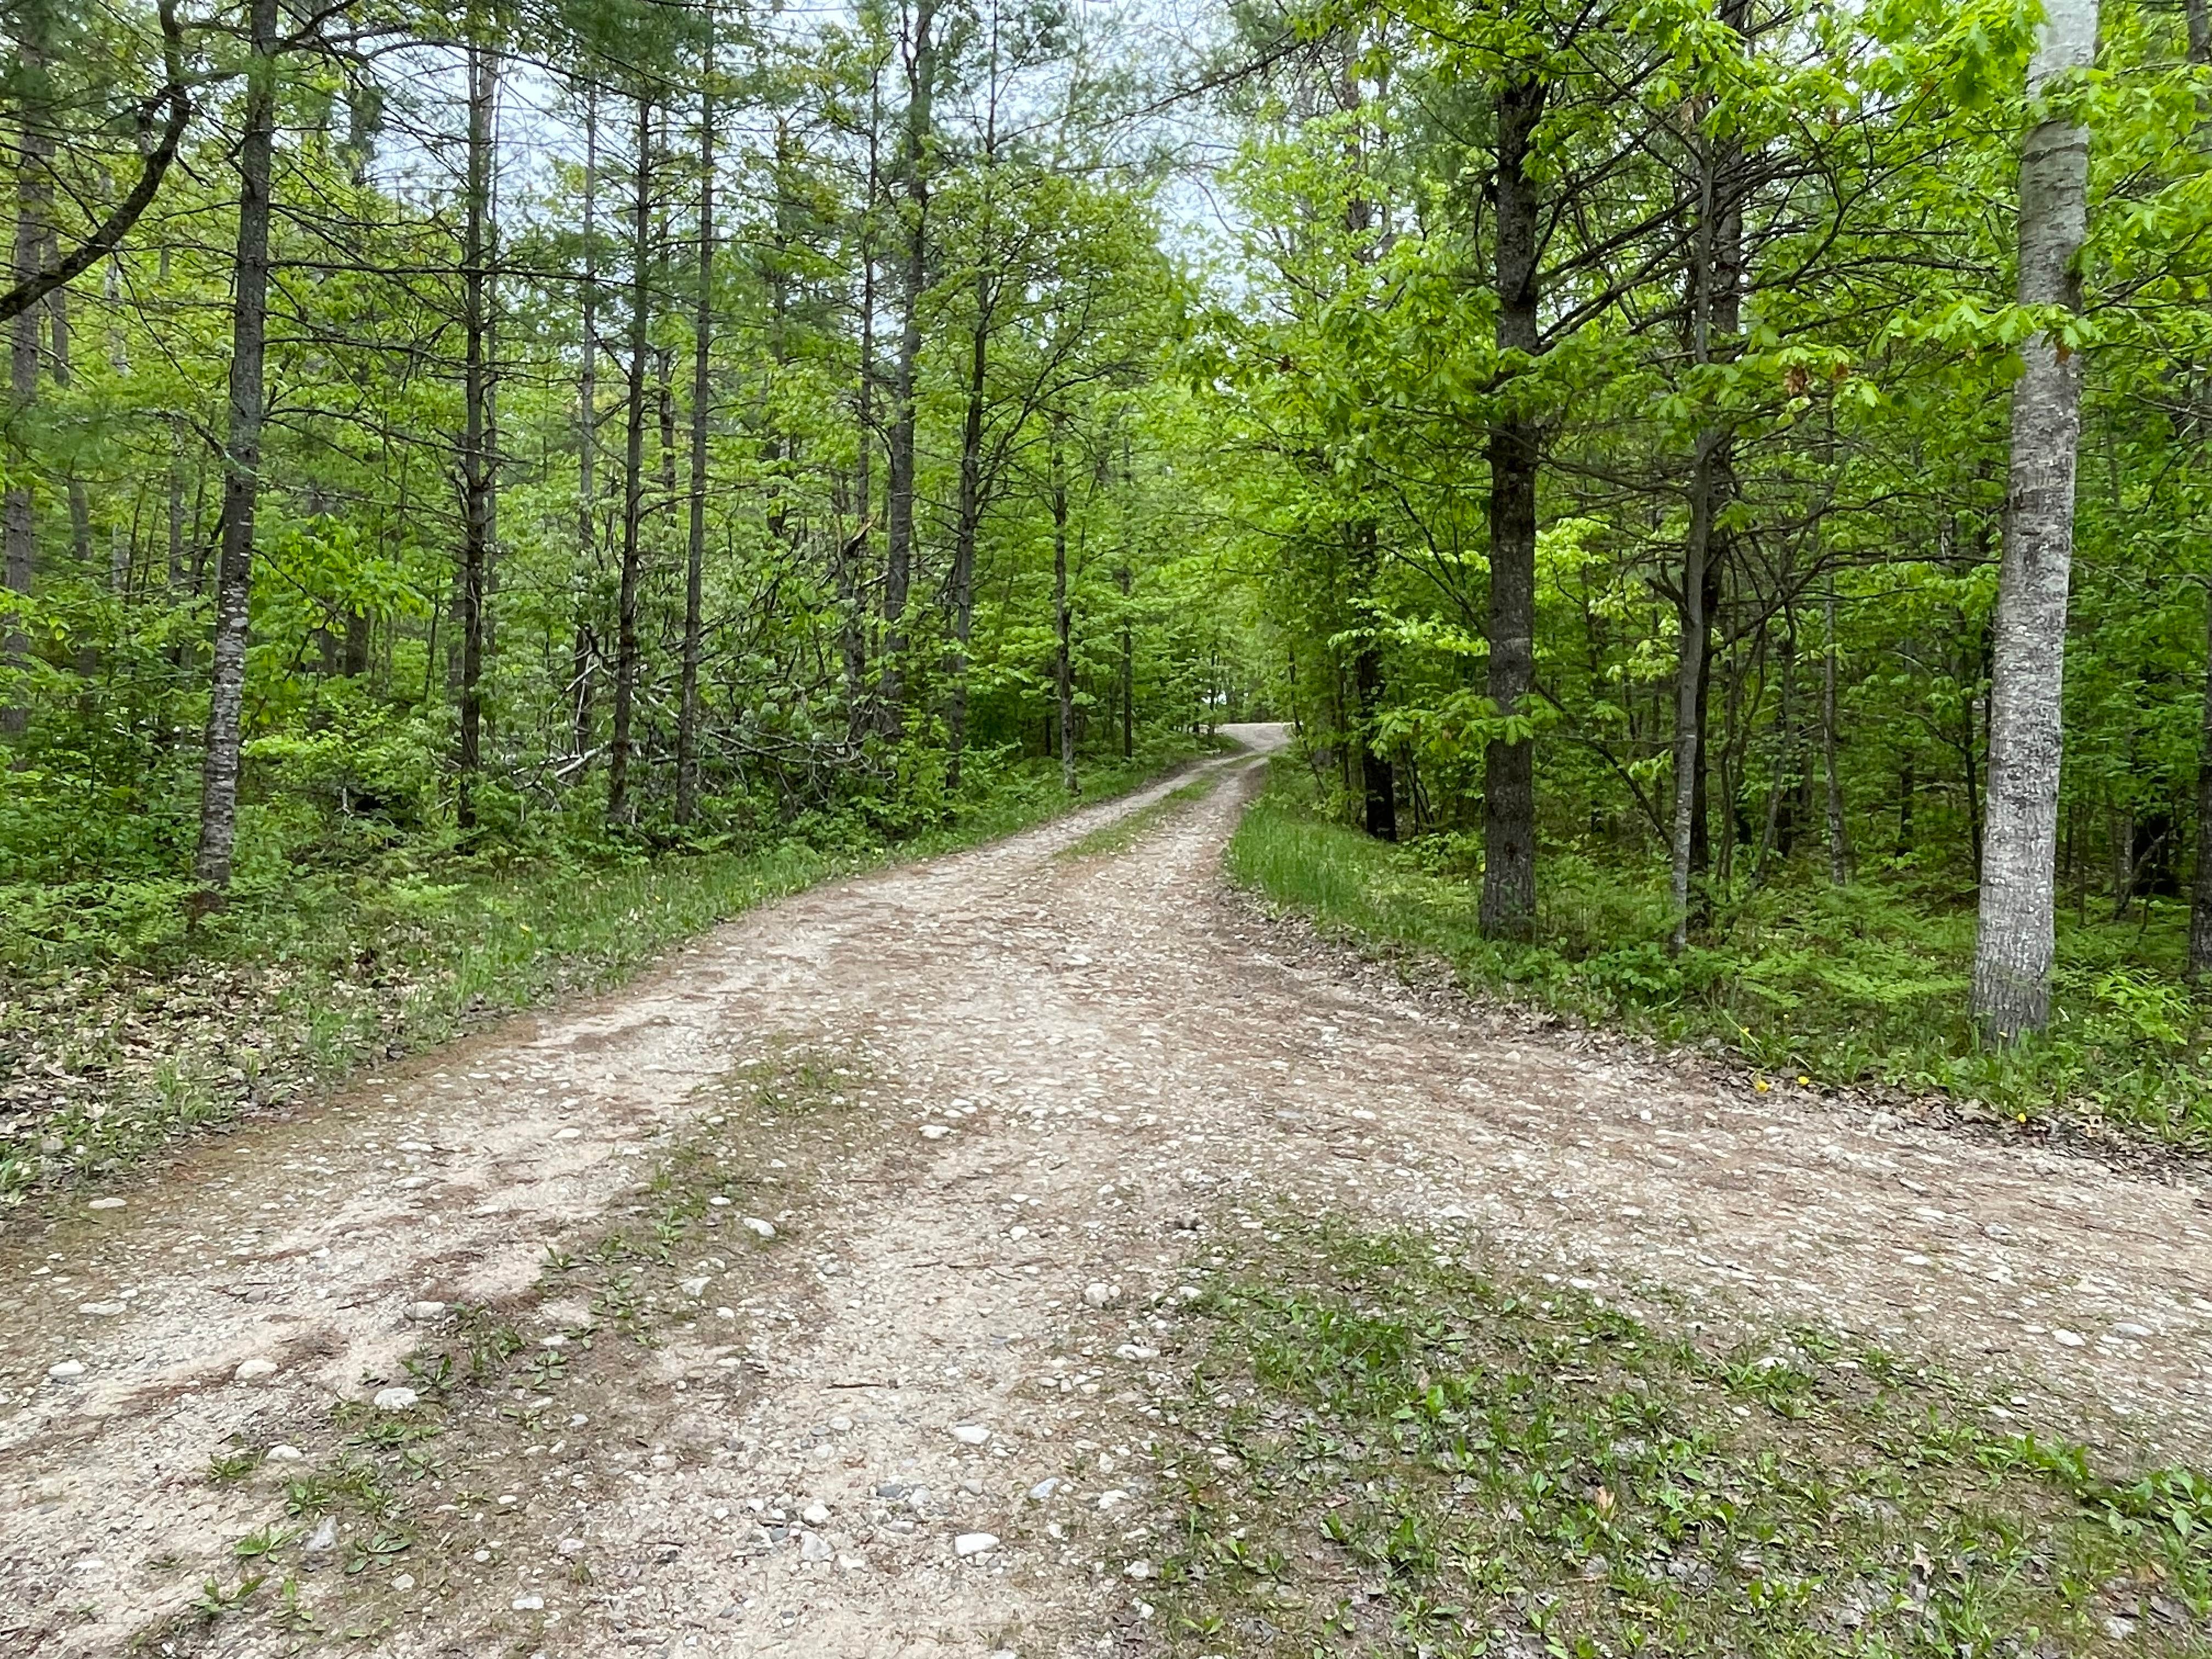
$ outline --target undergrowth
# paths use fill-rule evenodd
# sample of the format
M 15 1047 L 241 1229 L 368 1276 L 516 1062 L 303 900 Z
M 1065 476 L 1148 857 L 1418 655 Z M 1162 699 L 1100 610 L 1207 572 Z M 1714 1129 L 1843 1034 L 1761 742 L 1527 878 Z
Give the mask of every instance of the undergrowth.
M 1979 1656 L 2212 1653 L 2212 1482 L 2178 1468 L 2108 1477 L 2079 1449 L 1985 1422 L 1946 1381 L 1882 1352 L 1805 1328 L 1723 1352 L 1662 1334 L 1584 1294 L 1546 1284 L 1494 1281 L 1423 1237 L 1367 1233 L 1284 1217 L 1191 1308 L 1190 1389 L 1163 1457 L 1182 1482 L 1182 1547 L 1162 1569 L 1161 1606 L 1178 1653 L 1240 1656 L 1393 1655 L 1586 1659 L 1614 1655 Z
M 1080 804 L 1125 793 L 1194 752 L 1188 738 L 1085 769 L 1080 798 L 1065 793 L 1056 763 L 1007 768 L 937 823 L 887 842 L 852 817 L 804 823 L 766 844 L 648 857 L 636 852 L 499 863 L 452 856 L 272 877 L 240 889 L 228 909 L 187 934 L 176 893 L 152 883 L 114 884 L 94 893 L 0 885 L 0 1206 L 43 1182 L 118 1172 L 181 1131 L 335 1084 L 362 1066 L 425 1048 L 505 1013 L 621 983 L 681 940 L 755 906 L 890 858 L 927 856 L 1013 832 Z
M 1669 955 L 1664 883 L 1647 873 L 1599 865 L 1571 849 L 1548 849 L 1541 867 L 1538 942 L 1526 945 L 1482 939 L 1477 923 L 1480 883 L 1455 837 L 1390 846 L 1324 817 L 1301 770 L 1280 762 L 1229 848 L 1232 876 L 1269 900 L 1364 942 L 1442 956 L 1470 989 L 1507 994 L 1583 1023 L 1621 1025 L 1669 1042 L 1700 1043 L 1730 1052 L 1772 1075 L 1839 1085 L 1872 1084 L 1950 1097 L 1970 1114 L 2113 1122 L 2194 1147 L 2212 1146 L 2212 1079 L 2204 1065 L 2212 1012 L 2164 963 L 2179 953 L 2179 926 L 2061 922 L 2052 1027 L 2044 1036 L 2006 1048 L 1983 1045 L 1965 1015 L 1974 933 L 1972 912 L 1932 908 L 1883 881 L 1778 883 L 1736 898 L 1680 957 Z

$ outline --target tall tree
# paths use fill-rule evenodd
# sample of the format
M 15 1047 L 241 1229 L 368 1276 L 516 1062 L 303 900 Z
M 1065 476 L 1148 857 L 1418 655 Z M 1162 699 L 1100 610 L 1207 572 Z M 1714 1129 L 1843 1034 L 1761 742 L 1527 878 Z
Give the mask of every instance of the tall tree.
M 697 165 L 700 176 L 690 441 L 690 512 L 677 745 L 676 823 L 687 827 L 696 817 L 698 791 L 699 675 L 702 658 L 702 597 L 707 538 L 708 443 L 713 404 L 712 351 L 714 311 L 714 11 L 710 5 L 706 16 L 708 48 L 702 71 Z
M 629 796 L 634 735 L 634 707 L 640 670 L 639 602 L 642 575 L 645 499 L 644 440 L 652 320 L 654 105 L 651 93 L 641 88 L 635 94 L 635 161 L 633 173 L 630 301 L 621 556 L 617 601 L 617 641 L 606 815 L 611 825 L 624 822 L 630 810 Z
M 235 842 L 246 670 L 266 402 L 264 391 L 279 22 L 277 0 L 252 0 L 248 9 L 249 55 L 237 166 L 240 189 L 234 264 L 228 419 L 223 452 L 223 482 L 210 704 L 204 762 L 199 836 L 194 868 L 205 906 L 217 906 L 230 884 Z
M 1678 635 L 1674 745 L 1674 807 L 1669 849 L 1673 949 L 1684 948 L 1693 916 L 1692 877 L 1708 840 L 1705 829 L 1707 714 L 1714 617 L 1725 544 L 1724 515 L 1735 495 L 1734 428 L 1724 419 L 1703 424 L 1694 438 L 1688 487 L 1688 514 L 1678 604 Z M 1708 131 L 1692 131 L 1698 191 L 1690 239 L 1685 341 L 1692 364 L 1705 368 L 1730 351 L 1741 322 L 1743 222 L 1742 157 L 1738 124 L 1732 112 Z M 1738 38 L 1747 34 L 1747 0 L 1722 0 L 1719 21 Z
M 467 119 L 461 283 L 465 354 L 464 378 L 465 421 L 460 460 L 462 544 L 459 599 L 462 640 L 459 678 L 457 823 L 465 830 L 476 827 L 475 787 L 481 765 L 484 705 L 483 678 L 496 467 L 491 410 L 494 371 L 490 359 L 494 252 L 489 228 L 495 179 L 494 118 L 497 91 L 497 68 L 486 9 L 480 1 L 470 7 L 465 54 Z
M 2094 63 L 2098 21 L 2097 0 L 2047 0 L 2027 81 L 2033 122 L 2023 147 L 2020 176 L 2018 303 L 2042 313 L 2045 325 L 2021 346 L 2022 372 L 2012 392 L 2010 460 L 1993 642 L 1987 814 L 1970 1008 L 1978 1025 L 1990 1037 L 2006 1042 L 2043 1029 L 2048 1020 L 2052 962 L 2063 679 L 2082 361 L 2058 331 L 2081 304 L 2080 252 L 2087 233 L 2089 133 L 2062 100 L 2071 82 Z
M 1531 151 L 1549 88 L 1535 67 L 1508 60 L 1498 77 L 1495 104 L 1494 239 L 1495 337 L 1501 373 L 1488 439 L 1490 571 L 1487 694 L 1498 732 L 1486 744 L 1484 764 L 1484 879 L 1478 912 L 1480 927 L 1487 937 L 1518 939 L 1533 937 L 1535 922 L 1535 810 L 1533 744 L 1527 727 L 1534 674 L 1535 566 L 1540 431 L 1536 413 L 1522 386 L 1540 352 L 1540 186 Z
M 935 134 L 933 105 L 938 76 L 937 0 L 915 0 L 905 49 L 907 100 L 899 172 L 903 190 L 900 334 L 893 374 L 886 505 L 881 719 L 887 732 L 902 730 L 907 610 L 915 550 L 916 477 L 917 375 L 923 347 L 922 306 L 928 284 L 930 164 Z

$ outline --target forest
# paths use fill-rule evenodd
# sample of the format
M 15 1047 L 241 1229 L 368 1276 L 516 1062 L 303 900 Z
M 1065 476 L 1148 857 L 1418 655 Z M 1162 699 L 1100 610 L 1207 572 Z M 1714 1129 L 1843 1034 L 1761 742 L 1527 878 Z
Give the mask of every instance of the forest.
M 1469 980 L 1561 1012 L 1728 1048 L 1793 1083 L 1885 1083 L 2021 1119 L 2068 1110 L 2186 1141 L 2212 1135 L 2197 981 L 2212 969 L 2212 692 L 2204 447 L 2212 426 L 2212 11 L 2205 0 L 1242 0 L 1197 18 L 1061 0 L 883 0 L 802 10 L 715 0 L 10 1 L 3 131 L 13 215 L 0 629 L 0 1069 L 10 1111 L 0 1190 L 130 1150 L 105 1111 L 126 1084 L 173 1125 L 293 1068 L 308 1078 L 626 964 L 744 902 L 858 860 L 1007 827 L 1190 756 L 1227 720 L 1289 720 L 1297 741 L 1229 854 L 1240 880 L 1368 936 L 1445 952 Z

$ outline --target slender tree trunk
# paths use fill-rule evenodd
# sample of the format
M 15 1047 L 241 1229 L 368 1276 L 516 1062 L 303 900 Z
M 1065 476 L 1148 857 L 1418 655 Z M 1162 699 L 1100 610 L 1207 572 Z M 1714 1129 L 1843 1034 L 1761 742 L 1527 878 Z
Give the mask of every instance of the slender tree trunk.
M 713 320 L 714 248 L 714 169 L 712 30 L 714 19 L 711 7 L 707 15 L 711 43 L 702 80 L 698 161 L 701 179 L 690 434 L 690 518 L 677 761 L 676 822 L 687 827 L 695 817 L 698 788 L 697 730 L 700 714 L 698 682 L 702 653 L 702 618 L 709 428 L 713 392 L 710 364 Z
M 895 368 L 887 488 L 881 720 L 887 734 L 902 731 L 906 639 L 903 622 L 911 580 L 915 533 L 916 373 L 922 344 L 921 304 L 927 279 L 928 151 L 933 135 L 933 104 L 938 46 L 933 36 L 936 0 L 918 0 L 908 71 L 908 88 L 902 167 L 906 197 L 904 270 L 901 296 L 901 336 Z
M 1838 648 L 1836 598 L 1832 580 L 1825 599 L 1826 647 L 1823 654 L 1822 708 L 1821 714 L 1826 797 L 1826 839 L 1832 884 L 1841 886 L 1850 884 L 1851 864 L 1840 774 L 1838 695 Z
M 249 16 L 251 52 L 238 157 L 241 192 L 236 235 L 228 418 L 224 454 L 222 548 L 216 584 L 210 700 L 204 765 L 201 821 L 195 863 L 202 908 L 219 907 L 231 881 L 235 838 L 247 641 L 264 418 L 269 252 L 276 93 L 275 58 L 279 27 L 277 0 L 252 0 Z
M 2212 586 L 2208 586 L 2206 672 L 2201 720 L 2200 761 L 2197 788 L 2197 845 L 2187 951 L 2186 975 L 2194 981 L 2212 978 Z M 2212 64 L 2212 5 L 2206 0 L 2185 0 L 2190 62 L 2199 68 Z M 2200 443 L 2208 423 L 2206 409 L 2199 408 L 2197 426 Z M 2206 395 L 2200 386 L 2197 397 L 2203 403 Z M 2200 135 L 2207 124 L 2199 120 Z
M 1068 579 L 1067 544 L 1068 507 L 1061 422 L 1054 416 L 1050 463 L 1054 559 L 1054 605 L 1056 639 L 1056 681 L 1059 732 L 1064 788 L 1071 794 L 1077 793 L 1075 716 L 1072 673 L 1072 605 Z
M 457 822 L 464 830 L 476 826 L 475 787 L 482 761 L 484 659 L 493 465 L 489 447 L 490 368 L 489 360 L 490 246 L 488 230 L 492 180 L 492 116 L 496 71 L 480 8 L 472 8 L 465 55 L 468 87 L 467 178 L 461 272 L 465 337 L 465 423 L 461 461 L 463 542 L 458 605 L 460 637 Z
M 597 331 L 598 280 L 595 211 L 598 176 L 599 91 L 594 85 L 586 94 L 586 149 L 582 208 L 582 271 L 580 327 L 581 360 L 579 392 L 579 457 L 577 531 L 578 586 L 573 624 L 571 681 L 574 699 L 571 746 L 580 781 L 591 741 L 593 663 L 592 609 L 599 559 L 596 500 L 597 370 L 599 354 Z
M 1537 477 L 1540 446 L 1536 420 L 1521 409 L 1510 409 L 1495 420 L 1489 435 L 1491 577 L 1488 611 L 1487 694 L 1498 719 L 1524 717 L 1533 687 Z M 1527 165 L 1547 93 L 1545 83 L 1528 70 L 1510 70 L 1498 88 L 1495 219 L 1498 348 L 1508 357 L 1508 374 L 1529 370 L 1539 350 L 1539 188 Z M 1499 736 L 1485 750 L 1485 869 L 1478 923 L 1486 937 L 1527 940 L 1534 935 L 1535 908 L 1533 744 L 1524 737 Z
M 17 213 L 10 273 L 16 283 L 32 279 L 41 268 L 52 204 L 51 169 L 53 143 L 39 112 L 27 100 L 22 118 L 16 173 Z M 33 582 L 35 535 L 33 495 L 27 477 L 27 459 L 18 444 L 13 451 L 4 496 L 0 496 L 0 559 L 7 592 L 27 597 Z M 11 425 L 25 424 L 36 399 L 40 365 L 40 307 L 32 305 L 17 313 L 9 321 Z M 17 58 L 26 75 L 34 78 L 42 71 L 45 45 L 36 30 L 44 20 L 43 8 L 29 5 L 18 12 Z M 28 658 L 29 643 L 13 599 L 0 623 L 0 672 L 20 671 Z M 19 736 L 27 726 L 27 703 L 11 698 L 0 705 L 0 734 Z
M 638 611 L 642 554 L 641 535 L 644 493 L 644 444 L 650 329 L 653 103 L 648 94 L 637 97 L 631 295 L 622 552 L 618 597 L 612 734 L 610 745 L 607 815 L 610 823 L 619 823 L 627 812 L 635 691 L 639 668 Z
M 184 470 L 183 466 L 184 430 L 180 418 L 171 421 L 171 440 L 167 482 L 167 564 L 168 586 L 173 591 L 181 589 L 185 580 Z
M 1682 950 L 1702 906 L 1692 880 L 1710 860 L 1710 832 L 1705 821 L 1706 727 L 1715 603 L 1718 598 L 1725 532 L 1719 521 L 1735 496 L 1732 426 L 1726 417 L 1708 423 L 1695 438 L 1689 484 L 1689 519 L 1678 609 L 1678 655 L 1674 731 L 1674 810 L 1670 839 L 1670 897 L 1673 917 L 1672 949 Z M 1740 324 L 1742 255 L 1741 151 L 1732 134 L 1701 140 L 1700 195 L 1692 245 L 1687 333 L 1692 362 L 1703 366 L 1732 354 Z M 1746 29 L 1746 0 L 1723 0 L 1720 20 L 1741 37 Z
M 50 372 L 57 386 L 65 391 L 73 386 L 73 342 L 66 289 L 57 289 L 48 298 Z M 73 563 L 80 572 L 88 572 L 93 560 L 93 538 L 88 495 L 83 482 L 72 464 L 65 475 L 64 490 L 70 530 L 70 552 Z M 53 235 L 50 229 L 45 262 L 51 264 L 58 258 Z M 88 659 L 80 654 L 80 666 L 85 673 L 92 672 Z
M 1987 816 L 1971 1010 L 1990 1038 L 2006 1042 L 2045 1026 L 2055 942 L 2054 890 L 2063 684 L 2081 362 L 2045 333 L 2023 344 L 2024 371 L 2012 393 L 2010 463 L 1994 645 Z M 2021 179 L 2019 301 L 2025 306 L 2079 307 L 2078 254 L 2086 230 L 2088 133 L 2073 121 L 2041 112 L 2024 146 Z M 2096 53 L 2097 0 L 2048 0 L 2027 81 L 2031 101 L 2040 100 L 2055 77 L 2090 66 Z
M 867 691 L 868 648 L 866 588 L 873 530 L 872 463 L 875 441 L 874 390 L 876 380 L 875 319 L 878 289 L 873 217 L 880 190 L 878 136 L 882 121 L 880 70 L 871 74 L 865 209 L 859 236 L 861 272 L 856 417 L 854 532 L 841 545 L 836 575 L 842 623 L 841 640 L 846 694 L 848 744 L 857 747 L 872 722 Z
M 973 623 L 975 559 L 982 506 L 981 457 L 993 287 L 989 272 L 978 273 L 975 287 L 976 315 L 971 334 L 962 434 L 954 544 L 949 584 L 952 606 L 953 647 L 949 677 L 947 788 L 958 788 L 968 720 L 968 653 Z
M 1121 750 L 1124 760 L 1133 759 L 1133 632 L 1129 607 L 1133 580 L 1133 571 L 1126 563 L 1115 573 L 1122 600 L 1122 613 L 1120 623 Z
M 1376 526 L 1369 521 L 1351 526 L 1352 580 L 1363 605 L 1359 639 L 1352 665 L 1358 725 L 1358 744 L 1364 801 L 1364 826 L 1368 836 L 1391 842 L 1398 839 L 1395 771 L 1389 754 L 1375 730 L 1382 714 L 1383 677 L 1381 647 L 1375 634 L 1376 614 L 1374 595 L 1377 555 Z

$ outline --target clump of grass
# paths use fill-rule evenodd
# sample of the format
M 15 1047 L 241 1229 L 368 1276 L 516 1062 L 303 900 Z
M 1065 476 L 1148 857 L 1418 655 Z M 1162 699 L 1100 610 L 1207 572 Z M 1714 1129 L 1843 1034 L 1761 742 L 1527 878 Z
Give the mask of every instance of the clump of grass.
M 1806 1330 L 1720 1352 L 1668 1336 L 1571 1289 L 1494 1280 L 1440 1256 L 1433 1241 L 1286 1219 L 1191 1312 L 1197 1363 L 1162 1462 L 1184 1481 L 1182 1547 L 1163 1568 L 1163 1606 L 1179 1651 L 1251 1655 L 1770 1655 L 2203 1654 L 2212 1644 L 2212 1483 L 2180 1469 L 2108 1479 L 2078 1449 L 1983 1425 L 1945 1382 L 1882 1353 Z
M 1326 818 L 1301 770 L 1280 764 L 1232 839 L 1227 862 L 1234 878 L 1273 902 L 1365 943 L 1444 957 L 1468 988 L 1537 1004 L 1571 1018 L 1723 1049 L 1774 1075 L 1838 1085 L 1870 1084 L 1949 1097 L 1971 1113 L 2023 1120 L 2054 1115 L 2089 1125 L 2120 1123 L 2170 1142 L 2212 1146 L 2212 1019 L 2137 927 L 2067 922 L 2062 928 L 2051 1029 L 2042 1037 L 2000 1048 L 1982 1045 L 1965 1015 L 1973 933 L 1971 914 L 1932 907 L 1883 882 L 1777 884 L 1734 897 L 1686 951 L 1670 955 L 1664 887 L 1653 872 L 1606 866 L 1571 848 L 1548 850 L 1542 866 L 1538 941 L 1526 945 L 1483 939 L 1477 920 L 1480 879 L 1458 838 L 1443 836 L 1395 847 Z
M 1128 850 L 1187 805 L 1210 794 L 1218 781 L 1218 775 L 1209 772 L 1178 787 L 1158 799 L 1100 827 L 1061 849 L 1056 856 L 1067 860 L 1083 860 L 1115 856 Z

